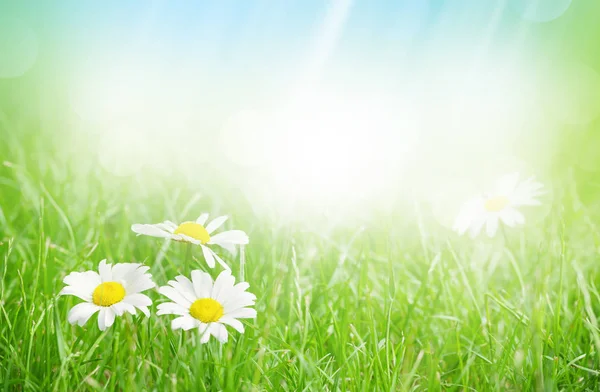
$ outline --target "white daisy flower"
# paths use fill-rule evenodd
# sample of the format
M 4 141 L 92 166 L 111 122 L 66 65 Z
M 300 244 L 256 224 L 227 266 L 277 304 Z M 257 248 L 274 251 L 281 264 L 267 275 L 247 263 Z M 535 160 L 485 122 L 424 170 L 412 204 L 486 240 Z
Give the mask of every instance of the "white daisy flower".
M 77 324 L 82 326 L 98 311 L 98 327 L 102 332 L 113 324 L 116 316 L 120 316 L 127 312 L 136 315 L 136 308 L 142 311 L 146 316 L 150 315 L 148 308 L 152 303 L 151 299 L 140 292 L 156 287 L 148 272 L 149 267 L 136 263 L 119 263 L 114 265 L 106 264 L 106 260 L 102 260 L 99 265 L 98 271 L 74 272 L 65 277 L 63 281 L 67 286 L 61 290 L 60 295 L 73 295 L 87 302 L 75 305 L 68 314 L 68 320 L 72 325 Z
M 257 314 L 254 309 L 247 307 L 255 304 L 256 296 L 246 291 L 250 285 L 244 281 L 235 285 L 235 279 L 228 270 L 222 271 L 214 282 L 209 274 L 195 269 L 191 274 L 191 280 L 181 275 L 176 277 L 174 281 L 168 281 L 169 286 L 160 287 L 158 291 L 174 302 L 163 303 L 158 305 L 158 315 L 174 314 L 181 316 L 171 321 L 172 330 L 180 329 L 187 330 L 198 328 L 201 335 L 201 343 L 207 343 L 211 334 L 221 342 L 225 342 L 229 339 L 225 325 L 229 325 L 240 333 L 244 333 L 244 325 L 237 319 L 250 318 L 255 318 Z
M 166 221 L 156 224 L 134 224 L 131 228 L 136 234 L 170 239 L 183 242 L 187 242 L 201 246 L 205 260 L 211 269 L 215 266 L 215 260 L 221 264 L 224 268 L 229 269 L 228 265 L 208 246 L 213 245 L 217 245 L 227 250 L 233 254 L 235 251 L 235 245 L 245 245 L 249 243 L 249 239 L 246 233 L 240 230 L 231 230 L 222 232 L 217 234 L 212 234 L 229 218 L 226 216 L 220 216 L 212 220 L 210 223 L 206 224 L 209 215 L 203 212 L 195 222 L 186 221 L 178 225 L 170 221 Z
M 523 214 L 516 208 L 523 206 L 533 206 L 542 204 L 536 198 L 543 194 L 543 184 L 535 181 L 533 177 L 523 181 L 519 181 L 519 173 L 513 173 L 502 177 L 497 181 L 492 191 L 475 197 L 468 201 L 462 206 L 453 228 L 458 234 L 463 235 L 468 231 L 473 238 L 479 234 L 484 227 L 488 237 L 494 237 L 501 222 L 510 227 L 523 224 L 525 220 Z

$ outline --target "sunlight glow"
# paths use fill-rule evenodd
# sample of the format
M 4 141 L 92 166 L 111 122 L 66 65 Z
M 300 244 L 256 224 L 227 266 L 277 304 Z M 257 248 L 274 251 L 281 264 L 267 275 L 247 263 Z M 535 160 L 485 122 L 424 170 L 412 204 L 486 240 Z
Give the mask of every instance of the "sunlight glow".
M 396 86 L 369 86 L 375 75 L 367 73 L 359 80 L 347 79 L 340 84 L 315 78 L 300 89 L 293 83 L 274 100 L 234 108 L 224 101 L 206 108 L 206 95 L 219 86 L 187 94 L 178 89 L 194 74 L 160 72 L 166 65 L 158 63 L 137 73 L 144 65 L 124 58 L 110 67 L 82 69 L 71 95 L 74 112 L 85 122 L 91 124 L 99 143 L 95 145 L 102 168 L 117 176 L 135 176 L 143 167 L 181 173 L 202 186 L 208 186 L 209 176 L 231 182 L 254 199 L 300 213 L 299 204 L 324 208 L 355 205 L 367 202 L 379 205 L 414 196 L 424 199 L 441 189 L 431 184 L 477 181 L 488 176 L 488 167 L 495 164 L 497 156 L 511 155 L 521 134 L 543 128 L 538 88 L 539 81 L 518 61 L 490 54 L 473 62 L 468 53 L 453 48 L 424 60 L 413 68 L 394 70 L 405 79 Z M 336 68 L 328 64 L 325 73 Z
M 283 108 L 275 114 L 275 123 L 279 133 L 279 145 L 273 151 L 276 164 L 270 169 L 274 181 L 281 190 L 287 190 L 287 197 L 299 199 L 328 200 L 354 200 L 366 197 L 374 192 L 381 192 L 388 184 L 401 179 L 403 167 L 408 164 L 410 153 L 415 151 L 418 132 L 416 121 L 411 108 L 390 106 L 391 102 L 376 96 L 333 93 L 322 90 L 312 92 L 293 104 Z

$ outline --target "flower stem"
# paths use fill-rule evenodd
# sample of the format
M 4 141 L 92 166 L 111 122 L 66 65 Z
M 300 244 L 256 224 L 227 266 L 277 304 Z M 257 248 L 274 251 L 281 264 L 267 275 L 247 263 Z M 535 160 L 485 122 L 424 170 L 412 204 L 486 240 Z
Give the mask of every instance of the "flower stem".
M 185 262 L 185 265 L 189 265 L 192 258 L 191 253 L 192 248 L 192 244 L 191 243 L 187 243 L 186 246 L 186 250 L 184 262 Z
M 244 281 L 245 261 L 245 247 L 244 245 L 240 245 L 240 270 L 239 277 L 240 281 Z

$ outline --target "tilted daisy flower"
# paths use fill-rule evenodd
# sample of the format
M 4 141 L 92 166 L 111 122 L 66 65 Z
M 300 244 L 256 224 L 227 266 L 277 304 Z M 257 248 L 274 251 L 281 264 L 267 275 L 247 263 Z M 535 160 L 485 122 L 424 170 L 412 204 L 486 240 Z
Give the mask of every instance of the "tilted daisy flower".
M 244 333 L 244 325 L 237 319 L 256 318 L 256 311 L 249 307 L 255 304 L 256 296 L 246 291 L 250 285 L 244 281 L 235 285 L 235 279 L 228 270 L 222 271 L 214 282 L 209 274 L 195 269 L 191 274 L 191 280 L 181 275 L 176 277 L 174 281 L 169 281 L 167 286 L 160 287 L 159 292 L 169 298 L 172 302 L 163 303 L 158 305 L 158 315 L 176 314 L 180 316 L 171 321 L 172 330 L 180 329 L 187 330 L 198 328 L 201 335 L 201 343 L 209 342 L 210 334 L 222 342 L 228 341 L 228 333 L 224 325 L 229 325 L 240 333 Z
M 485 231 L 489 237 L 494 237 L 501 222 L 510 227 L 523 224 L 525 220 L 524 216 L 517 208 L 523 206 L 533 206 L 542 204 L 536 199 L 542 194 L 543 184 L 535 181 L 533 177 L 521 182 L 519 173 L 513 173 L 499 178 L 491 192 L 476 196 L 463 205 L 455 221 L 454 229 L 458 234 L 462 235 L 469 231 L 471 237 L 477 236 L 485 226 Z
M 149 267 L 136 263 L 119 263 L 114 265 L 106 264 L 106 260 L 102 260 L 99 265 L 98 271 L 74 272 L 65 277 L 63 281 L 67 286 L 61 290 L 60 295 L 72 295 L 86 301 L 74 306 L 68 314 L 68 320 L 72 325 L 77 324 L 82 326 L 98 311 L 98 327 L 102 332 L 113 324 L 116 316 L 120 316 L 127 312 L 136 315 L 136 308 L 143 312 L 146 316 L 150 315 L 148 308 L 152 303 L 151 299 L 140 292 L 156 287 L 148 272 Z
M 134 224 L 131 228 L 136 234 L 164 238 L 199 245 L 202 249 L 205 260 L 210 268 L 215 267 L 215 260 L 221 264 L 224 268 L 229 269 L 227 265 L 210 247 L 210 245 L 217 245 L 227 250 L 233 254 L 235 251 L 235 245 L 245 245 L 249 243 L 249 239 L 246 233 L 240 230 L 231 230 L 222 232 L 217 234 L 212 234 L 229 218 L 226 216 L 219 216 L 206 224 L 209 215 L 203 212 L 195 222 L 187 221 L 178 225 L 170 221 L 166 221 L 156 224 Z

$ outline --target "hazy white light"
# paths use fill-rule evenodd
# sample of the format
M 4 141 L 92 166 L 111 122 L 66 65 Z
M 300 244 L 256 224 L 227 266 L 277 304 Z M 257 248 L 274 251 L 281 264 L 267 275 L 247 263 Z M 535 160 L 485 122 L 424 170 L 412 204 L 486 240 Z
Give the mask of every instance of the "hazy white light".
M 436 163 L 464 159 L 464 157 L 476 154 L 503 154 L 510 153 L 524 132 L 532 132 L 530 119 L 537 118 L 541 110 L 536 104 L 539 100 L 532 75 L 526 69 L 512 65 L 501 58 L 471 63 L 468 57 L 461 59 L 457 50 L 454 60 L 445 56 L 434 57 L 424 66 L 416 77 L 423 81 L 424 89 L 413 94 L 420 97 L 420 104 L 424 113 L 425 144 L 429 154 L 434 156 Z
M 138 63 L 104 63 L 100 62 L 87 67 L 83 65 L 78 71 L 71 85 L 70 96 L 73 110 L 83 119 L 94 122 L 105 122 L 124 117 L 131 117 L 137 115 L 144 115 L 144 110 L 148 113 L 148 103 L 156 92 L 151 85 L 156 78 L 149 75 L 145 67 Z
M 273 140 L 269 120 L 264 112 L 252 110 L 243 110 L 236 113 L 227 120 L 223 128 L 219 134 L 219 139 L 223 152 L 228 159 L 237 164 L 243 166 L 257 166 L 266 163 L 269 158 L 269 153 L 273 148 L 272 144 Z
M 190 98 L 183 75 L 167 71 L 164 62 L 153 62 L 153 57 L 146 54 L 116 55 L 110 56 L 99 52 L 81 56 L 87 59 L 74 65 L 69 91 L 71 107 L 86 127 L 78 127 L 78 131 L 89 133 L 91 137 L 99 138 L 99 143 L 96 147 L 100 162 L 105 169 L 115 175 L 129 176 L 136 173 L 144 166 L 161 169 L 181 170 L 180 166 L 190 167 L 210 158 L 211 149 L 206 147 L 207 143 L 194 132 L 205 128 L 193 129 L 190 117 L 194 114 L 192 108 L 198 110 L 198 106 L 192 106 L 195 100 Z
M 38 52 L 38 46 L 36 37 L 33 31 L 24 23 L 17 19 L 5 17 L 0 17 L 0 78 L 12 78 L 21 76 L 31 68 L 35 62 Z
M 130 176 L 135 174 L 148 162 L 152 161 L 152 147 L 148 140 L 149 140 L 148 134 L 142 129 L 131 124 L 121 124 L 113 128 L 108 129 L 100 138 L 98 148 L 98 158 L 101 165 L 107 171 L 116 176 Z
M 422 185 L 427 188 L 441 168 L 454 167 L 461 171 L 463 183 L 474 177 L 490 153 L 511 151 L 515 137 L 523 131 L 523 121 L 540 111 L 531 104 L 537 100 L 530 81 L 519 66 L 510 67 L 501 61 L 503 57 L 479 60 L 475 67 L 467 61 L 456 60 L 458 51 L 453 48 L 442 57 L 401 72 L 408 75 L 401 88 L 383 86 L 380 90 L 364 91 L 359 87 L 369 85 L 372 75 L 365 76 L 365 80 L 347 80 L 338 86 L 319 84 L 316 77 L 300 89 L 293 88 L 289 97 L 278 96 L 278 105 L 254 110 L 242 110 L 215 127 L 223 108 L 199 103 L 199 98 L 211 91 L 196 89 L 194 97 L 178 93 L 171 85 L 194 79 L 194 75 L 173 75 L 148 68 L 149 59 L 111 59 L 82 70 L 73 82 L 72 103 L 78 114 L 95 125 L 94 129 L 105 133 L 99 146 L 101 166 L 115 175 L 131 175 L 152 163 L 191 173 L 200 183 L 208 170 L 223 181 L 249 194 L 254 186 L 269 197 L 254 197 L 268 203 L 289 206 L 293 210 L 295 202 L 311 203 L 320 207 L 376 200 L 387 194 L 393 200 L 417 192 Z M 197 132 L 185 132 L 186 121 L 172 122 L 191 107 L 189 115 L 198 123 Z M 226 165 L 227 160 L 252 169 L 244 170 Z M 315 56 L 317 69 L 322 66 L 321 54 Z M 334 18 L 338 31 L 344 18 Z M 316 51 L 324 55 L 332 44 Z M 228 169 L 232 169 L 227 178 L 219 175 Z M 210 165 L 198 165 L 198 161 L 206 159 Z M 464 161 L 463 166 L 452 165 L 460 159 Z M 430 192 L 445 193 L 443 187 Z
M 510 5 L 523 19 L 534 22 L 549 22 L 559 17 L 564 14 L 571 4 L 572 0 L 510 0 Z
M 470 179 L 450 176 L 448 172 L 444 172 L 444 176 L 437 176 L 437 178 L 431 178 L 432 182 L 423 197 L 429 204 L 434 218 L 443 226 L 449 229 L 453 227 L 454 223 L 462 205 L 468 200 L 478 193 L 478 186 Z
M 280 191 L 297 200 L 336 200 L 340 202 L 355 201 L 384 189 L 391 183 L 401 180 L 402 165 L 406 163 L 409 153 L 415 150 L 417 127 L 414 114 L 402 107 L 389 108 L 390 102 L 367 95 L 334 94 L 323 91 L 316 91 L 292 105 L 282 109 L 275 115 L 275 128 L 278 132 L 278 142 L 271 170 L 271 174 Z

